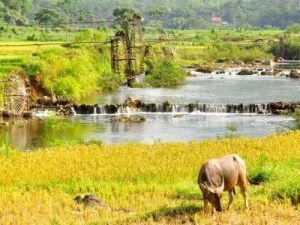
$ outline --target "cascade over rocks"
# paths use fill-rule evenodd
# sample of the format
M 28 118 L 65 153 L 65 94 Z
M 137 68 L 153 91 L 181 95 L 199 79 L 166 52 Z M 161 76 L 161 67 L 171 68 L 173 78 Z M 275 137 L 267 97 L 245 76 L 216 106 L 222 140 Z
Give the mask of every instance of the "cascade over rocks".
M 295 112 L 296 108 L 300 108 L 300 102 L 291 103 L 285 102 L 275 102 L 277 103 L 272 103 L 271 102 L 270 107 L 272 114 L 281 115 L 287 115 L 292 112 Z
M 101 106 L 97 105 L 74 105 L 72 111 L 77 114 L 106 114 L 110 115 L 119 114 L 127 114 L 143 112 L 144 113 L 158 113 L 156 112 L 165 113 L 246 113 L 286 115 L 295 112 L 296 108 L 300 108 L 300 102 L 277 102 L 266 104 L 229 104 L 225 105 L 211 104 L 198 104 L 194 103 L 186 104 L 171 104 L 170 102 L 166 101 L 162 103 L 145 103 L 139 100 L 127 99 L 123 104 L 117 105 L 114 104 L 110 105 L 105 105 Z M 131 120 L 131 119 L 121 117 L 119 118 L 115 118 L 115 121 L 123 122 L 127 122 Z M 142 120 L 133 118 L 133 121 L 143 122 L 143 118 Z
M 132 98 L 134 97 L 130 97 L 126 99 L 123 105 L 123 106 L 127 106 L 131 108 L 139 108 L 141 106 L 142 102 L 140 100 L 136 99 Z
M 163 103 L 163 112 L 172 112 L 173 110 L 172 105 L 167 101 Z

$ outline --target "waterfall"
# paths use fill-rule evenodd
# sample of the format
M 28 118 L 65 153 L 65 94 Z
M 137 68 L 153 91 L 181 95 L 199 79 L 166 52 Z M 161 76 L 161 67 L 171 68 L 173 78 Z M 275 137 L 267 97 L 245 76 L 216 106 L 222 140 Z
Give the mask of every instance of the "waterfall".
M 130 107 L 126 105 L 102 105 L 90 106 L 84 105 L 80 106 L 76 106 L 72 108 L 72 112 L 76 115 L 77 114 L 83 114 L 104 115 L 121 114 L 144 113 L 198 113 L 229 113 L 233 114 L 237 113 L 258 114 L 268 114 L 272 113 L 271 104 L 215 104 L 171 104 L 166 102 L 164 103 L 143 103 L 138 106 L 140 107 Z
M 93 113 L 93 115 L 97 115 L 97 108 L 98 107 L 94 106 Z
M 75 107 L 71 107 L 71 112 L 72 110 L 73 115 L 77 115 L 77 113 L 75 109 L 73 108 Z

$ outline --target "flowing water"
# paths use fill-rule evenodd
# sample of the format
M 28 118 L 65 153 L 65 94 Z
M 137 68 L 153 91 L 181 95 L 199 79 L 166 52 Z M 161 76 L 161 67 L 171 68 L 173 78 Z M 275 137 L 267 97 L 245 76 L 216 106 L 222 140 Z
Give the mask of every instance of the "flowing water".
M 201 140 L 236 135 L 255 137 L 267 135 L 275 132 L 288 130 L 294 127 L 294 121 L 291 117 L 270 115 L 271 114 L 261 115 L 257 114 L 259 107 L 264 107 L 260 104 L 281 101 L 300 101 L 300 80 L 282 77 L 252 76 L 236 76 L 236 70 L 229 70 L 224 74 L 212 74 L 206 75 L 198 74 L 188 79 L 185 85 L 172 89 L 159 88 L 155 89 L 132 89 L 123 87 L 117 92 L 99 96 L 93 96 L 87 103 L 100 105 L 91 115 L 76 115 L 64 120 L 54 119 L 39 120 L 21 125 L 15 125 L 1 128 L 0 132 L 3 142 L 11 143 L 21 149 L 32 149 L 80 142 L 99 141 L 110 144 L 124 142 L 144 142 L 151 143 L 155 142 Z M 172 103 L 172 110 L 168 113 L 161 113 L 161 110 L 157 110 L 153 113 L 145 110 L 137 113 L 147 120 L 143 122 L 135 123 L 124 123 L 114 120 L 115 115 L 107 115 L 102 105 L 111 104 L 121 104 L 129 97 L 133 97 L 147 103 L 156 103 L 157 109 L 161 108 L 164 101 Z M 244 103 L 242 110 L 230 110 L 226 109 L 226 104 L 239 104 Z M 118 112 L 127 116 L 133 116 L 130 110 L 123 109 Z M 196 108 L 190 111 L 187 106 L 188 103 L 193 103 Z M 251 110 L 250 104 L 254 105 Z
M 236 69 L 227 71 L 224 75 L 215 74 L 203 75 L 192 77 L 186 82 L 186 85 L 172 89 L 161 88 L 157 89 L 148 88 L 144 89 L 132 89 L 125 87 L 121 88 L 121 91 L 103 96 L 96 96 L 90 100 L 90 103 L 104 104 L 111 103 L 122 103 L 129 96 L 145 101 L 145 102 L 156 103 L 167 101 L 176 104 L 185 103 L 220 104 L 259 103 L 266 103 L 278 101 L 299 101 L 300 91 L 300 81 L 283 77 L 253 76 L 237 76 Z

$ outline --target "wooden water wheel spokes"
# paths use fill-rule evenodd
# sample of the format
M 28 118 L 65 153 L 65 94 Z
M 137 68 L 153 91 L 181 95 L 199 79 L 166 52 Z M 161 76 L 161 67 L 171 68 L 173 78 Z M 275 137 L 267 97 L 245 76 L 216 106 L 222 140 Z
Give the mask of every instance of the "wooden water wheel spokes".
M 29 105 L 29 90 L 26 79 L 26 76 L 23 71 L 15 71 L 10 74 L 5 83 L 4 88 L 4 102 L 6 111 L 13 114 L 14 115 L 21 115 L 24 111 L 28 109 Z

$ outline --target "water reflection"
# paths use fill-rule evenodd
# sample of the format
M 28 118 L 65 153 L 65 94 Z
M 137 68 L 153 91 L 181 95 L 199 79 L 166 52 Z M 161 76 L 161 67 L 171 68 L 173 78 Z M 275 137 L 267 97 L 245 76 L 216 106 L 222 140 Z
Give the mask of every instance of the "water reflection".
M 21 121 L 17 119 L 13 119 L 13 124 L 8 126 L 2 126 L 0 130 L 0 137 L 2 141 L 2 144 L 10 144 L 19 149 L 26 150 L 37 149 L 35 148 L 51 147 L 63 145 L 70 145 L 78 143 L 83 141 L 83 134 L 95 131 L 95 127 L 89 124 L 80 123 L 72 122 L 68 119 L 56 118 L 49 118 L 45 120 L 41 120 Z
M 173 142 L 178 141 L 201 140 L 211 138 L 224 137 L 229 131 L 227 127 L 232 124 L 237 125 L 239 135 L 246 136 L 255 137 L 267 135 L 279 131 L 284 131 L 293 128 L 295 122 L 292 118 L 280 116 L 272 116 L 236 114 L 213 114 L 206 113 L 202 114 L 185 114 L 181 115 L 165 114 L 150 114 L 142 115 L 147 118 L 145 122 L 141 123 L 124 123 L 112 121 L 112 116 L 98 116 L 92 115 L 78 116 L 74 116 L 68 119 L 56 119 L 38 120 L 19 125 L 17 124 L 0 129 L 0 136 L 3 143 L 10 143 L 16 147 L 23 150 L 64 145 L 72 145 L 80 142 L 101 141 L 108 144 L 132 142 L 141 142 L 152 143 L 158 141 L 166 142 L 169 141 Z
M 256 137 L 270 134 L 274 132 L 288 130 L 294 126 L 294 120 L 288 117 L 276 116 L 246 115 L 238 114 L 209 114 L 205 113 L 196 115 L 192 114 L 187 114 L 179 116 L 176 116 L 172 114 L 148 114 L 144 115 L 148 119 L 143 123 L 134 123 L 136 124 L 126 123 L 112 122 L 110 116 L 75 116 L 72 120 L 82 123 L 94 123 L 95 118 L 102 123 L 105 128 L 105 132 L 92 132 L 84 136 L 86 141 L 93 140 L 101 140 L 108 143 L 142 142 L 152 143 L 158 141 L 178 141 L 201 140 L 209 138 L 224 137 L 229 131 L 227 127 L 231 124 L 235 124 L 238 128 L 239 135 Z

